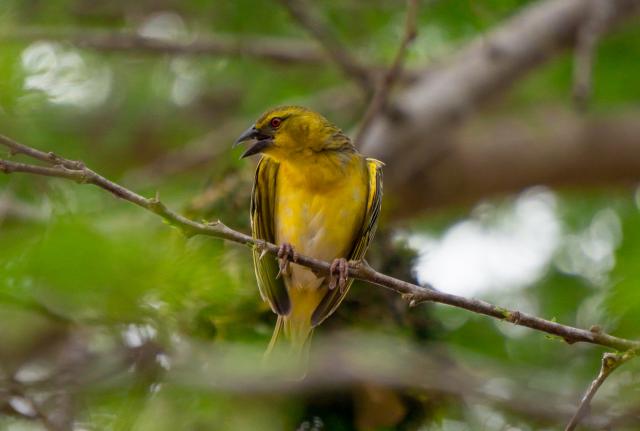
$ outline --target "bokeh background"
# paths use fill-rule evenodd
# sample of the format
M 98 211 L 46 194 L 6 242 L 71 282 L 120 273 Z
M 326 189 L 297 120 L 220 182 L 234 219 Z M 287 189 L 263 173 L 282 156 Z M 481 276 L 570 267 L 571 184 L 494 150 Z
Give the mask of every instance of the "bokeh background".
M 540 333 L 442 305 L 410 307 L 395 293 L 357 282 L 339 311 L 316 331 L 308 376 L 302 380 L 286 375 L 286 360 L 278 368 L 261 366 L 261 353 L 268 342 L 275 319 L 258 294 L 247 248 L 209 238 L 186 239 L 153 215 L 95 188 L 61 180 L 16 174 L 0 177 L 0 429 L 17 430 L 514 430 L 561 429 L 570 418 L 585 388 L 598 371 L 603 347 L 568 344 Z M 301 104 L 319 111 L 348 132 L 355 131 L 369 97 L 339 68 L 280 2 L 239 0 L 104 0 L 0 0 L 0 133 L 31 146 L 81 160 L 104 175 L 150 197 L 158 191 L 165 203 L 197 219 L 222 220 L 229 226 L 248 233 L 249 198 L 255 161 L 239 160 L 242 149 L 230 149 L 234 139 L 265 109 L 280 104 Z M 640 327 L 640 162 L 640 20 L 631 17 L 604 31 L 594 52 L 591 97 L 577 105 L 572 95 L 575 67 L 573 50 L 554 52 L 496 93 L 488 102 L 472 108 L 456 126 L 457 144 L 469 158 L 491 158 L 490 171 L 473 171 L 474 163 L 440 171 L 438 158 L 426 160 L 419 171 L 434 184 L 435 196 L 425 185 L 389 181 L 379 233 L 369 255 L 370 264 L 385 273 L 584 328 L 596 325 L 620 337 L 637 338 Z M 419 1 L 418 36 L 408 51 L 405 73 L 392 95 L 400 102 L 417 78 L 442 68 L 468 44 L 479 40 L 533 3 L 520 0 Z M 380 70 L 392 61 L 403 33 L 406 7 L 400 0 L 328 0 L 307 4 L 344 48 L 370 70 Z M 640 430 L 639 364 L 632 361 L 619 370 L 600 389 L 583 429 Z M 397 161 L 384 168 L 390 180 L 405 168 Z M 438 136 L 426 136 L 414 146 L 427 148 Z M 498 174 L 513 164 L 519 171 Z M 597 151 L 597 161 L 583 156 Z M 486 143 L 499 145 L 484 153 Z

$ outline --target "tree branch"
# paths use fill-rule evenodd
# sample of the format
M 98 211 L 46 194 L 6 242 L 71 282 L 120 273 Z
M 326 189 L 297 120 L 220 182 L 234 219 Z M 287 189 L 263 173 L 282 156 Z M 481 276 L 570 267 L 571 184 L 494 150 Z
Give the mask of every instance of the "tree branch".
M 169 209 L 156 197 L 146 198 L 124 187 L 105 178 L 87 167 L 81 162 L 66 159 L 50 152 L 44 152 L 18 143 L 0 134 L 0 144 L 9 148 L 11 154 L 23 154 L 49 164 L 50 166 L 31 165 L 0 159 L 0 171 L 7 173 L 21 172 L 68 179 L 83 183 L 92 184 L 110 192 L 115 196 L 133 203 L 158 215 L 174 226 L 180 229 L 186 236 L 205 235 L 255 247 L 272 254 L 277 255 L 278 246 L 231 229 L 219 221 L 208 223 L 199 223 L 183 216 Z M 583 342 L 600 345 L 620 350 L 640 348 L 640 341 L 619 338 L 597 330 L 592 331 L 564 325 L 521 312 L 500 307 L 481 300 L 463 297 L 412 284 L 375 271 L 364 261 L 349 263 L 349 277 L 373 283 L 401 294 L 412 306 L 422 302 L 435 302 L 449 305 L 561 337 L 568 343 Z M 310 268 L 323 274 L 329 274 L 330 263 L 307 256 L 298 255 L 296 263 Z
M 413 143 L 427 151 L 423 158 L 426 168 L 407 177 L 402 164 L 387 164 L 385 171 L 385 189 L 391 189 L 385 210 L 390 211 L 393 218 L 407 218 L 426 210 L 436 210 L 457 205 L 467 205 L 492 196 L 514 193 L 531 186 L 542 185 L 553 187 L 596 187 L 604 185 L 634 185 L 640 177 L 640 110 L 632 110 L 595 117 L 579 115 L 574 110 L 546 107 L 542 110 L 529 112 L 517 116 L 481 117 L 443 139 L 438 147 L 428 147 L 427 136 Z
M 584 417 L 587 415 L 590 408 L 590 404 L 596 393 L 601 386 L 611 373 L 621 365 L 636 356 L 636 349 L 630 350 L 622 354 L 618 353 L 612 353 L 608 352 L 603 355 L 601 363 L 601 367 L 598 376 L 593 380 L 583 398 L 582 399 L 578 409 L 566 427 L 564 431 L 573 431 Z
M 394 191 L 413 186 L 412 181 L 417 173 L 426 171 L 439 155 L 450 133 L 477 112 L 479 108 L 498 95 L 503 93 L 527 73 L 565 49 L 574 45 L 578 31 L 591 16 L 592 2 L 583 0 L 547 0 L 532 3 L 521 12 L 489 34 L 480 36 L 447 63 L 425 72 L 421 78 L 406 87 L 396 99 L 392 117 L 380 117 L 364 137 L 361 148 L 363 153 L 382 160 L 389 166 L 401 166 L 399 175 L 385 180 L 387 189 Z M 596 0 L 608 3 L 612 13 L 603 25 L 604 32 L 615 24 L 630 17 L 640 9 L 640 0 Z
M 45 40 L 67 42 L 78 47 L 108 52 L 135 51 L 145 53 L 180 55 L 214 55 L 236 57 L 254 57 L 259 59 L 288 64 L 293 63 L 314 64 L 325 63 L 328 59 L 324 52 L 309 44 L 295 40 L 278 38 L 256 37 L 250 38 L 217 34 L 219 35 L 198 36 L 194 40 L 187 42 L 164 40 L 149 38 L 130 31 L 116 31 L 32 28 L 27 27 L 3 32 L 0 36 L 0 40 L 9 41 L 26 41 Z
M 362 139 L 374 120 L 386 107 L 390 91 L 402 74 L 403 65 L 406 53 L 410 45 L 415 39 L 417 34 L 416 23 L 418 8 L 418 0 L 407 0 L 407 8 L 404 35 L 391 66 L 381 78 L 376 87 L 374 94 L 364 115 L 354 141 L 355 145 L 359 146 Z
M 303 28 L 317 40 L 324 49 L 327 54 L 340 68 L 345 76 L 349 77 L 359 84 L 365 93 L 370 93 L 372 84 L 370 71 L 346 51 L 328 26 L 326 26 L 321 17 L 314 13 L 314 4 L 305 0 L 280 0 L 280 3 L 287 9 L 290 14 L 299 24 Z

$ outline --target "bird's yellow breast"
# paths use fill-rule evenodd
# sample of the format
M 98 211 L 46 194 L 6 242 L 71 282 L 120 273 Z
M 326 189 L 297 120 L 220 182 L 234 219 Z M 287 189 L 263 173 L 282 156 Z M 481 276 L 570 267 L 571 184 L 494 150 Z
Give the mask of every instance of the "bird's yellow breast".
M 332 260 L 336 258 L 347 258 L 362 225 L 367 203 L 368 185 L 366 163 L 359 155 L 344 155 L 339 159 L 331 160 L 322 158 L 311 163 L 300 164 L 282 162 L 278 172 L 275 208 L 275 234 L 277 243 L 289 242 L 300 253 L 324 260 Z M 292 265 L 292 273 L 287 282 L 289 288 L 294 286 L 304 289 L 316 289 L 323 280 L 317 278 L 311 271 L 297 265 Z

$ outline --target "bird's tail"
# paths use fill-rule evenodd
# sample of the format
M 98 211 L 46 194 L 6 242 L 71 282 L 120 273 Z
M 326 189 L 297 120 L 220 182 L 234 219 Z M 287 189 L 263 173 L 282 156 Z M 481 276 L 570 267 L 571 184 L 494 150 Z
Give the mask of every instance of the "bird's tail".
M 265 353 L 265 359 L 268 359 L 274 351 L 280 351 L 292 358 L 292 360 L 300 362 L 306 365 L 308 359 L 308 355 L 311 337 L 313 333 L 313 328 L 309 318 L 294 318 L 297 316 L 278 316 L 274 331 L 267 349 Z

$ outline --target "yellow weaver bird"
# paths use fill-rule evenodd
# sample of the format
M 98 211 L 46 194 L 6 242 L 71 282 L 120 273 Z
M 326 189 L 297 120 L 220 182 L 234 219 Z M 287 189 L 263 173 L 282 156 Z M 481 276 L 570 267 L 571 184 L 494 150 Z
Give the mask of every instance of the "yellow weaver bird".
M 301 354 L 314 328 L 334 312 L 346 295 L 353 280 L 347 280 L 348 260 L 362 259 L 374 234 L 382 200 L 382 163 L 362 156 L 343 132 L 318 113 L 299 106 L 283 106 L 266 112 L 238 138 L 234 146 L 241 142 L 256 140 L 241 157 L 262 154 L 256 171 L 250 211 L 253 237 L 280 245 L 278 255 L 279 261 L 261 256 L 261 251 L 254 248 L 253 257 L 258 286 L 262 297 L 279 317 L 266 354 L 273 349 L 281 332 L 289 340 L 294 353 Z M 308 268 L 295 264 L 297 252 L 319 259 L 332 261 L 330 277 L 318 276 Z

